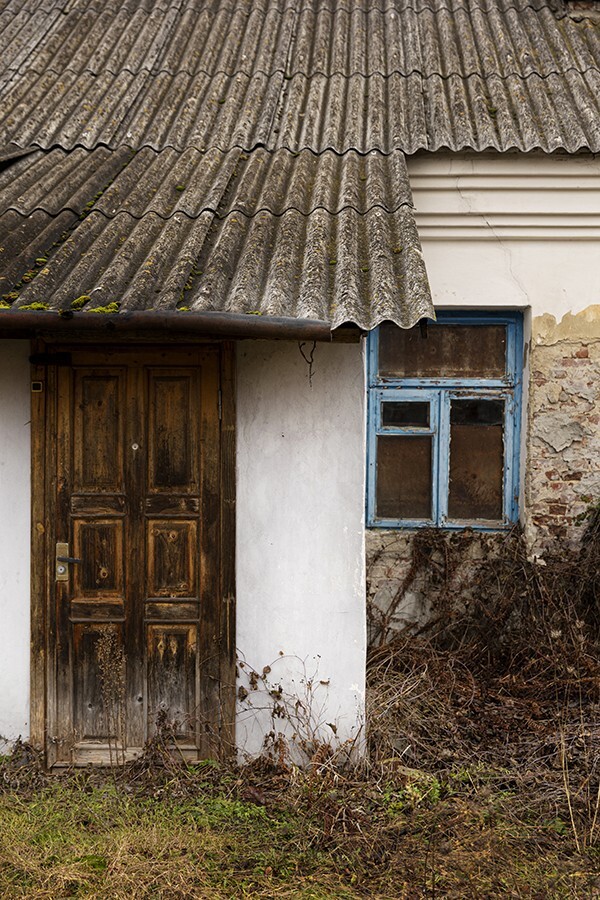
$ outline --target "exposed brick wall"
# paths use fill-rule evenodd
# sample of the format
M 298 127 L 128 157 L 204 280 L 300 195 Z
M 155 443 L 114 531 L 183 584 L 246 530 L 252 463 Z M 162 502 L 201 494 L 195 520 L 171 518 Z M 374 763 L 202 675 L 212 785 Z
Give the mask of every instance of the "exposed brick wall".
M 369 634 L 369 643 L 378 642 L 378 628 L 384 617 L 389 617 L 390 627 L 395 630 L 401 630 L 417 621 L 424 621 L 430 616 L 430 610 L 423 595 L 415 585 L 405 592 L 405 583 L 411 564 L 413 533 L 404 531 L 390 531 L 378 529 L 368 529 L 366 535 L 367 606 Z
M 369 634 L 368 638 L 371 645 L 387 640 L 394 632 L 423 626 L 440 612 L 432 608 L 427 585 L 435 584 L 442 594 L 462 597 L 465 606 L 470 602 L 473 586 L 472 577 L 473 567 L 482 560 L 498 553 L 508 533 L 444 532 L 441 540 L 432 542 L 437 546 L 425 559 L 421 558 L 415 568 L 413 561 L 414 532 L 370 529 L 366 536 L 367 570 L 367 603 Z
M 583 525 L 578 519 L 591 503 L 600 500 L 600 342 L 592 340 L 589 344 L 571 339 L 553 344 L 534 343 L 531 356 L 531 367 L 526 482 L 526 512 L 527 534 L 537 551 L 541 551 L 556 539 L 576 543 Z

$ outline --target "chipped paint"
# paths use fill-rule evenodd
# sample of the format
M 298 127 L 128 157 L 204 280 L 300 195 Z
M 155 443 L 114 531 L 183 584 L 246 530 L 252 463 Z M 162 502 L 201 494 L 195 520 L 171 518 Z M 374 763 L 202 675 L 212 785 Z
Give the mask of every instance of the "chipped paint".
M 592 503 L 597 503 L 600 496 L 600 429 L 600 304 L 592 304 L 577 312 L 568 311 L 560 318 L 547 314 L 534 317 L 532 324 L 532 343 L 528 425 L 525 521 L 528 537 L 536 550 L 543 550 L 558 538 L 573 544 L 577 541 L 583 525 L 582 516 Z
M 554 316 L 548 313 L 534 317 L 532 324 L 532 335 L 535 344 L 547 346 L 561 342 L 580 342 L 586 345 L 592 342 L 600 341 L 600 304 L 591 305 L 577 313 L 568 312 L 559 320 Z

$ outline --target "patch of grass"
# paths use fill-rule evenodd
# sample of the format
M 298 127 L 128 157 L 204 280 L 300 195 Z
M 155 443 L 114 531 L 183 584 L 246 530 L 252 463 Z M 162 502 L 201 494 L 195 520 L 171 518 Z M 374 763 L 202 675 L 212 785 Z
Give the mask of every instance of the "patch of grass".
M 170 797 L 121 797 L 111 785 L 68 784 L 58 778 L 33 798 L 24 800 L 11 793 L 0 798 L 0 818 L 4 838 L 0 858 L 0 893 L 4 896 L 52 896 L 95 895 L 115 898 L 157 896 L 268 896 L 272 893 L 291 896 L 320 896 L 315 890 L 317 883 L 329 884 L 333 890 L 325 896 L 355 896 L 342 884 L 346 880 L 333 857 L 310 845 L 299 811 L 273 810 L 224 795 L 202 794 L 181 801 Z
M 44 775 L 35 757 L 20 749 L 15 758 L 1 762 L 0 823 L 4 837 L 0 848 L 0 895 L 4 897 L 137 897 L 379 898 L 454 897 L 590 897 L 598 870 L 597 852 L 577 853 L 566 821 L 558 817 L 542 819 L 522 789 L 511 793 L 497 786 L 504 775 L 490 767 L 436 774 L 394 766 L 336 770 L 332 767 L 302 771 L 289 766 L 275 767 L 261 760 L 243 769 L 225 765 L 187 766 L 141 759 L 112 773 L 93 771 L 80 774 Z

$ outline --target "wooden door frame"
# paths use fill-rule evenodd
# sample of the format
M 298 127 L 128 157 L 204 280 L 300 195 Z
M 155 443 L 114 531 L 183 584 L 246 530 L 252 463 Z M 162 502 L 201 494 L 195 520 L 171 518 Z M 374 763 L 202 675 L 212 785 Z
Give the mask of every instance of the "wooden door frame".
M 39 361 L 31 366 L 31 557 L 30 708 L 30 740 L 33 746 L 47 753 L 48 739 L 48 696 L 51 674 L 48 669 L 49 659 L 48 607 L 52 596 L 53 568 L 48 563 L 53 536 L 49 527 L 49 515 L 55 503 L 55 486 L 53 476 L 57 469 L 56 450 L 56 431 L 53 427 L 54 411 L 47 396 L 55 396 L 57 367 L 55 363 Z M 221 757 L 235 753 L 236 595 L 235 551 L 236 547 L 236 468 L 235 345 L 232 341 L 206 341 L 201 344 L 169 345 L 136 344 L 128 345 L 127 349 L 153 349 L 186 350 L 217 345 L 219 349 L 220 393 L 220 512 L 219 569 L 220 597 L 219 648 L 220 668 L 219 691 L 219 750 Z M 84 343 L 76 346 L 34 340 L 31 345 L 32 355 L 51 354 L 77 349 L 110 350 L 118 345 Z

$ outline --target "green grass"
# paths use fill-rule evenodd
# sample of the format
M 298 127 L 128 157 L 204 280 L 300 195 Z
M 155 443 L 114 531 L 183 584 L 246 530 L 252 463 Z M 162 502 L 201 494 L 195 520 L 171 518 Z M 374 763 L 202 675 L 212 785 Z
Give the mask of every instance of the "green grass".
M 223 795 L 199 797 L 182 801 L 168 798 L 127 797 L 114 784 L 90 789 L 58 782 L 41 790 L 36 796 L 23 799 L 13 792 L 0 797 L 0 823 L 3 839 L 0 855 L 0 894 L 4 897 L 119 897 L 200 896 L 223 897 L 268 896 L 273 888 L 283 897 L 282 888 L 290 889 L 289 897 L 346 897 L 355 895 L 344 886 L 345 877 L 332 855 L 312 846 L 304 835 L 300 813 L 287 810 L 272 810 Z
M 567 828 L 513 811 L 515 797 L 473 784 L 468 778 L 446 782 L 420 777 L 381 781 L 356 776 L 351 780 L 324 774 L 263 775 L 252 789 L 247 775 L 230 770 L 189 770 L 157 772 L 141 783 L 125 774 L 48 777 L 31 789 L 26 782 L 0 795 L 0 897 L 87 897 L 110 898 L 208 897 L 212 898 L 277 897 L 303 898 L 530 897 L 592 897 L 599 860 L 595 850 L 578 857 Z M 261 805 L 243 798 L 248 789 L 260 792 Z

